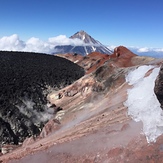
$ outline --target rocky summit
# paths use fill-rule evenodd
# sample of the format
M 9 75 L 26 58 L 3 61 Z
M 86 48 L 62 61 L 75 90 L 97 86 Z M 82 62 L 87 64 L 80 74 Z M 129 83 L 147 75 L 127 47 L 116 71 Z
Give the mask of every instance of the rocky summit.
M 22 145 L 15 148 L 9 144 L 3 145 L 1 150 L 3 154 L 0 158 L 1 162 L 17 163 L 38 162 L 43 163 L 47 162 L 52 163 L 74 163 L 78 162 L 97 163 L 115 163 L 124 162 L 135 163 L 139 162 L 146 163 L 161 163 L 163 159 L 163 113 L 161 107 L 162 85 L 158 84 L 162 81 L 162 68 L 160 68 L 163 63 L 163 59 L 159 59 L 148 57 L 138 56 L 123 46 L 116 47 L 113 53 L 109 55 L 96 52 L 92 52 L 85 56 L 77 54 L 59 54 L 57 58 L 69 60 L 74 63 L 73 65 L 79 67 L 71 70 L 80 70 L 80 78 L 75 80 L 73 83 L 51 92 L 47 93 L 47 99 L 51 105 L 49 108 L 57 108 L 57 112 L 49 119 L 42 129 L 40 134 L 35 137 L 29 137 L 24 140 Z M 85 75 L 82 74 L 84 69 Z

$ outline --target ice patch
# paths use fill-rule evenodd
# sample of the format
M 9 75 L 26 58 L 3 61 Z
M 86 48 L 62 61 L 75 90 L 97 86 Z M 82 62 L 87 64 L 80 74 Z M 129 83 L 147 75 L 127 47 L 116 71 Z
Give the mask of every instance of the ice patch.
M 146 75 L 144 74 L 150 70 L 151 69 L 155 67 L 153 66 L 141 66 L 139 67 L 135 70 L 130 73 L 126 76 L 126 82 L 128 82 L 130 86 L 131 85 L 132 85 L 136 83 L 140 80 L 142 80 L 142 78 Z
M 163 134 L 163 112 L 161 108 L 160 109 L 160 104 L 155 95 L 154 91 L 155 81 L 160 69 L 161 68 L 155 68 L 152 66 L 141 66 L 135 70 L 130 72 L 126 77 L 126 81 L 134 87 L 132 88 L 127 91 L 128 95 L 128 98 L 124 104 L 124 105 L 128 107 L 128 115 L 129 115 L 136 121 L 142 121 L 143 123 L 143 131 L 146 136 L 148 143 L 153 142 L 155 142 L 157 137 Z M 144 77 L 146 72 L 148 72 L 148 71 L 153 68 L 154 68 L 149 76 L 145 77 Z
M 96 49 L 93 45 L 92 47 L 93 51 L 96 51 Z

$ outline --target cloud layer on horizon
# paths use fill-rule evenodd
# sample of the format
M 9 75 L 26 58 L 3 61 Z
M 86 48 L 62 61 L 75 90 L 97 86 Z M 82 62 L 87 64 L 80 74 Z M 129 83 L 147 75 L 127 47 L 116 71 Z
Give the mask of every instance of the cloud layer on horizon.
M 141 48 L 137 47 L 128 47 L 131 51 L 140 56 L 146 56 L 158 58 L 163 58 L 163 48 L 156 48 L 142 47 Z
M 21 40 L 17 34 L 14 34 L 10 36 L 5 36 L 1 38 L 0 39 L 0 50 L 15 51 L 20 51 L 35 52 L 46 53 L 51 54 L 56 52 L 55 47 L 55 46 L 60 45 L 65 45 L 82 46 L 87 45 L 89 44 L 85 44 L 82 40 L 78 39 L 71 39 L 65 36 L 66 35 L 61 35 L 54 37 L 49 38 L 47 41 L 44 41 L 38 38 L 33 37 L 29 39 L 26 41 Z M 133 51 L 137 54 L 143 55 L 148 55 L 148 53 L 151 57 L 153 52 L 154 56 L 156 54 L 160 57 L 162 57 L 163 55 L 163 48 L 156 48 L 140 47 L 142 48 L 134 47 L 127 47 L 132 51 Z M 109 49 L 114 50 L 114 48 L 117 46 L 107 46 Z
M 138 48 L 137 52 L 152 52 L 150 51 L 159 52 L 163 52 L 163 48 L 152 48 L 144 47 L 142 48 Z
M 33 37 L 26 41 L 21 40 L 17 34 L 14 34 L 10 36 L 5 36 L 1 38 L 0 39 L 0 50 L 17 51 L 37 52 L 44 53 L 48 53 L 50 54 L 55 52 L 55 46 L 60 45 L 73 45 L 75 46 L 80 45 L 84 45 L 84 43 L 82 40 L 78 39 L 71 39 L 67 37 L 64 35 L 60 35 L 56 37 L 52 37 L 50 38 L 46 41 L 44 41 L 38 38 Z

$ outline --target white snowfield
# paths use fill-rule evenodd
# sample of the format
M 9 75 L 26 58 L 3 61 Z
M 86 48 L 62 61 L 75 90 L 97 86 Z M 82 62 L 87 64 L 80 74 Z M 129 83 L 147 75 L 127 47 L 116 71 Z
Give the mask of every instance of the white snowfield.
M 128 89 L 128 98 L 124 104 L 124 105 L 128 107 L 128 115 L 129 115 L 136 121 L 142 121 L 143 123 L 143 131 L 146 136 L 147 141 L 148 143 L 156 141 L 157 137 L 163 134 L 163 111 L 160 107 L 160 104 L 154 92 L 154 87 L 156 78 L 159 72 L 160 68 L 156 68 L 153 66 L 140 66 L 140 67 L 131 72 L 126 76 L 126 80 L 128 84 L 134 86 L 130 89 Z M 149 76 L 145 77 L 145 75 L 149 70 L 153 70 Z

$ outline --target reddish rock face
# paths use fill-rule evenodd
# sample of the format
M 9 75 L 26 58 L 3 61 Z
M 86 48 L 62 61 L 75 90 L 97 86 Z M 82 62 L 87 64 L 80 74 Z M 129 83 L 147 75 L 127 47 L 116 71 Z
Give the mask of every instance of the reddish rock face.
M 93 52 L 89 54 L 86 56 L 77 55 L 69 54 L 59 55 L 57 56 L 63 57 L 73 62 L 78 64 L 79 65 L 84 68 L 87 74 L 91 73 L 95 71 L 100 67 L 105 64 L 105 65 L 107 64 L 111 67 L 129 67 L 135 65 L 133 61 L 132 63 L 132 58 L 136 57 L 137 55 L 133 53 L 125 47 L 121 46 L 120 46 L 116 48 L 115 47 L 114 53 L 110 55 L 106 54 L 102 54 L 98 52 Z
M 131 59 L 134 57 L 138 56 L 137 55 L 133 53 L 128 49 L 126 47 L 120 46 L 118 48 L 117 46 L 114 50 L 114 52 L 110 57 L 116 62 L 116 66 L 121 67 L 127 67 L 134 66 Z
M 138 56 L 137 55 L 130 51 L 130 50 L 123 46 L 119 46 L 120 47 L 116 47 L 114 50 L 114 54 L 111 56 L 114 56 L 114 58 L 123 57 L 130 58 L 134 56 Z
M 142 132 L 143 125 L 142 122 L 135 122 L 128 115 L 128 109 L 123 104 L 127 98 L 127 89 L 131 88 L 125 80 L 125 76 L 133 67 L 131 66 L 138 66 L 144 64 L 161 64 L 158 60 L 139 57 L 129 51 L 124 47 L 118 47 L 111 56 L 98 53 L 92 53 L 84 57 L 83 56 L 67 54 L 62 56 L 84 67 L 87 72 L 86 75 L 67 87 L 49 94 L 48 99 L 55 106 L 63 109 L 57 113 L 55 117 L 46 124 L 39 137 L 27 139 L 22 146 L 12 152 L 2 156 L 0 156 L 1 161 L 13 163 L 19 162 L 24 163 L 30 162 L 49 163 L 65 163 L 73 163 L 77 162 L 86 163 L 100 163 L 104 162 L 113 163 L 135 163 L 139 162 L 146 163 L 162 163 L 163 157 L 163 135 L 157 138 L 156 142 L 148 144 L 144 134 Z M 116 56 L 117 51 L 120 55 Z
M 84 68 L 87 73 L 87 74 L 92 72 L 96 70 L 99 67 L 105 63 L 105 61 L 109 60 L 110 58 L 110 56 L 106 54 L 102 54 L 98 52 L 93 52 L 91 53 L 86 56 L 77 55 L 69 54 L 59 55 L 57 56 L 63 57 L 73 62 L 78 64 L 79 65 Z

